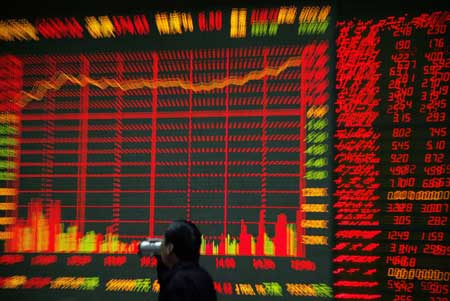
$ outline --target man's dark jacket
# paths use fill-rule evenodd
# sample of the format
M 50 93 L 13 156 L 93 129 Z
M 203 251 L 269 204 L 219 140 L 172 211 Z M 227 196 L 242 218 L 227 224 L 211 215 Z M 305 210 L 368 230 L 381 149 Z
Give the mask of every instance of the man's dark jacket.
M 158 258 L 158 277 L 160 285 L 159 301 L 217 301 L 217 298 L 212 278 L 207 271 L 200 267 L 198 263 L 192 262 L 178 262 L 172 269 L 168 269 L 161 262 L 160 258 Z

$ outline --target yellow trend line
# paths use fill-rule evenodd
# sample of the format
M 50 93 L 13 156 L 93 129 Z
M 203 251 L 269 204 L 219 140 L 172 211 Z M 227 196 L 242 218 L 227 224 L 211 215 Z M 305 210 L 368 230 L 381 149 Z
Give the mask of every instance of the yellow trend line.
M 68 82 L 84 87 L 90 85 L 97 87 L 103 90 L 107 88 L 118 88 L 124 91 L 146 88 L 154 89 L 159 87 L 164 88 L 178 87 L 195 92 L 204 91 L 210 91 L 214 89 L 221 89 L 227 86 L 232 85 L 241 86 L 252 80 L 259 80 L 267 76 L 277 76 L 289 67 L 299 66 L 301 61 L 299 57 L 291 57 L 282 64 L 278 68 L 268 67 L 264 69 L 252 71 L 242 77 L 233 77 L 202 83 L 194 83 L 180 79 L 159 81 L 141 79 L 125 80 L 121 82 L 114 79 L 103 78 L 96 80 L 84 75 L 78 77 L 62 72 L 58 72 L 49 80 L 37 81 L 30 92 L 22 91 L 13 101 L 22 107 L 34 100 L 42 100 L 49 90 L 59 90 L 62 86 Z

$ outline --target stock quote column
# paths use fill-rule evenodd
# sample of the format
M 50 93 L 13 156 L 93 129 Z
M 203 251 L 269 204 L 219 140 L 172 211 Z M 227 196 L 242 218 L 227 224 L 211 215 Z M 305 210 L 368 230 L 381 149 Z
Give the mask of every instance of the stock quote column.
M 337 57 L 336 148 L 336 239 L 334 263 L 335 289 L 335 298 L 345 300 L 448 300 L 450 270 L 449 221 L 450 175 L 448 125 L 448 97 L 450 66 L 448 35 L 450 16 L 448 10 L 415 15 L 394 16 L 378 19 L 344 21 L 338 22 Z
M 33 32 L 31 51 L 26 52 L 18 45 L 12 62 L 0 60 L 1 68 L 15 68 L 4 100 L 18 108 L 15 127 L 2 125 L 2 133 L 15 135 L 17 151 L 1 150 L 12 156 L 6 166 L 19 166 L 11 173 L 15 190 L 1 187 L 0 192 L 14 200 L 2 206 L 13 215 L 5 226 L 3 252 L 0 256 L 0 299 L 60 300 L 65 298 L 107 300 L 155 300 L 160 286 L 156 278 L 156 258 L 136 256 L 138 242 L 147 237 L 160 237 L 173 219 L 187 219 L 196 223 L 202 232 L 202 264 L 211 272 L 219 300 L 320 300 L 332 298 L 331 182 L 332 120 L 333 13 L 330 5 L 297 7 L 291 5 L 270 8 L 233 8 L 198 11 L 159 11 L 152 15 L 46 18 L 35 21 L 16 20 L 0 23 L 0 37 L 27 39 L 25 33 Z M 57 48 L 58 36 L 73 39 L 62 52 Z M 54 39 L 53 48 L 39 47 L 48 38 Z
M 14 56 L 10 55 L 0 56 L 0 155 L 0 236 L 0 240 L 7 240 L 12 238 L 12 232 L 7 230 L 9 226 L 15 223 L 18 191 L 17 186 L 17 173 L 19 154 L 18 156 L 19 143 L 18 136 L 20 132 L 20 106 L 12 101 L 13 97 L 22 90 L 22 64 L 20 60 Z

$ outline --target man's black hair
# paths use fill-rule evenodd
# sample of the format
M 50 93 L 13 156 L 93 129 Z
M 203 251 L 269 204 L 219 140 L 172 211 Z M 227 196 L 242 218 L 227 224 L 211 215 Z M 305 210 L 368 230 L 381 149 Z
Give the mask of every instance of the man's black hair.
M 165 239 L 166 243 L 172 243 L 174 247 L 173 251 L 177 257 L 181 260 L 198 262 L 200 255 L 201 237 L 201 233 L 194 223 L 184 220 L 177 220 L 172 223 L 168 228 L 165 233 Z

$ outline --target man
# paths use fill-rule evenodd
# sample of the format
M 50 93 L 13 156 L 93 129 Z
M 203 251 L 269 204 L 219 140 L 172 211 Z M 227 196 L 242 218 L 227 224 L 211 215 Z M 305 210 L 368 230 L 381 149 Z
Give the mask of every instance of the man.
M 212 279 L 207 271 L 200 267 L 199 263 L 201 240 L 201 233 L 193 223 L 188 221 L 175 221 L 166 230 L 161 248 L 161 257 L 158 256 L 158 264 L 157 269 L 160 286 L 159 301 L 216 301 L 217 299 Z

